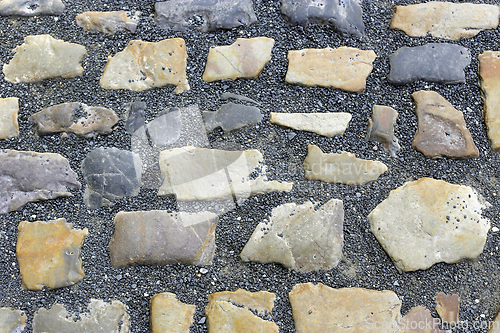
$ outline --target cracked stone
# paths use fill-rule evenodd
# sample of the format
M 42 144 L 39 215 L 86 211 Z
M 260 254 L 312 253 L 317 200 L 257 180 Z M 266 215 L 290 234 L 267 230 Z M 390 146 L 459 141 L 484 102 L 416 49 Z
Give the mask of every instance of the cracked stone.
M 351 92 L 364 92 L 366 85 L 366 79 L 373 69 L 373 62 L 377 56 L 373 50 L 366 51 L 354 48 L 346 47 L 342 47 L 335 49 L 329 48 L 322 49 L 308 49 L 288 51 L 288 58 L 289 64 L 285 79 L 286 83 L 308 86 L 315 86 L 336 88 Z
M 484 106 L 484 110 L 483 112 L 488 132 L 488 136 L 490 140 L 492 149 L 496 150 L 500 149 L 500 52 L 496 51 L 486 51 L 479 56 L 479 67 L 480 81 Z
M 80 257 L 81 247 L 84 239 L 88 234 L 87 228 L 80 230 L 73 229 L 71 223 L 67 223 L 63 217 L 55 220 L 30 222 L 26 221 L 22 221 L 18 227 L 18 236 L 16 248 L 16 254 L 22 279 L 23 287 L 32 290 L 42 290 L 44 286 L 52 289 L 70 286 L 77 283 L 82 280 L 85 275 L 82 268 L 82 261 Z
M 60 0 L 2 0 L 0 3 L 0 16 L 7 16 L 11 15 L 26 16 L 51 15 L 60 15 L 64 12 L 65 8 L 64 3 Z
M 9 333 L 20 333 L 24 330 L 26 322 L 26 316 L 24 312 L 19 310 L 15 310 L 8 308 L 2 307 L 4 308 L 0 308 L 0 332 Z
M 0 139 L 5 139 L 19 136 L 18 114 L 19 108 L 19 99 L 15 97 L 8 98 L 0 98 Z
M 452 326 L 456 326 L 459 322 L 459 318 L 460 298 L 458 294 L 448 295 L 440 291 L 436 296 L 436 310 L 438 314 L 443 322 Z
M 367 138 L 381 143 L 384 148 L 390 152 L 393 157 L 395 157 L 397 153 L 401 148 L 394 133 L 394 128 L 399 113 L 394 109 L 388 106 L 374 105 L 372 109 L 372 117 L 368 121 L 367 134 Z
M 187 55 L 186 44 L 182 38 L 172 38 L 156 42 L 147 42 L 139 40 L 132 40 L 124 50 L 109 58 L 100 81 L 100 86 L 105 89 L 126 89 L 134 91 L 143 91 L 152 88 L 158 88 L 167 85 L 172 85 L 176 86 L 174 92 L 178 94 L 190 89 L 187 79 L 186 72 Z
M 205 82 L 211 82 L 226 79 L 234 80 L 238 78 L 249 78 L 254 79 L 258 77 L 263 70 L 265 66 L 271 59 L 271 52 L 274 45 L 274 40 L 266 37 L 258 37 L 254 38 L 238 38 L 232 45 L 215 47 L 210 48 L 204 73 L 202 77 Z
M 270 112 L 270 121 L 271 123 L 301 131 L 306 131 L 316 133 L 327 137 L 331 137 L 343 134 L 347 128 L 352 117 L 351 113 L 334 112 L 336 113 L 280 113 Z
M 131 103 L 127 106 L 128 112 L 127 118 L 124 126 L 126 130 L 129 134 L 133 134 L 140 128 L 145 125 L 146 121 L 145 111 L 147 106 L 145 102 L 140 101 L 136 101 Z
M 400 324 L 401 332 L 404 333 L 449 333 L 449 331 L 439 330 L 439 324 L 432 316 L 430 310 L 422 306 L 417 306 L 411 308 L 409 312 L 401 318 Z
M 373 233 L 399 270 L 408 271 L 424 270 L 439 262 L 455 263 L 463 259 L 474 259 L 482 253 L 490 223 L 489 219 L 481 217 L 481 211 L 490 205 L 473 189 L 469 187 L 451 184 L 444 181 L 427 178 L 422 178 L 416 181 L 408 182 L 402 186 L 390 192 L 388 198 L 381 202 L 368 216 Z
M 204 112 L 202 113 L 206 128 L 209 133 L 219 126 L 226 133 L 245 127 L 258 124 L 262 121 L 263 116 L 259 108 L 252 106 L 247 106 L 230 102 L 223 105 L 215 112 Z
M 190 333 L 190 327 L 194 321 L 193 317 L 196 310 L 196 305 L 189 305 L 178 301 L 176 295 L 172 293 L 166 292 L 165 293 L 157 294 L 152 297 L 150 302 L 151 322 L 151 333 Z
M 140 10 L 134 13 L 123 11 L 114 11 L 104 12 L 91 11 L 87 12 L 84 12 L 76 16 L 76 24 L 84 29 L 84 30 L 92 32 L 100 32 L 114 35 L 117 31 L 128 30 L 132 33 L 135 33 L 139 20 Z

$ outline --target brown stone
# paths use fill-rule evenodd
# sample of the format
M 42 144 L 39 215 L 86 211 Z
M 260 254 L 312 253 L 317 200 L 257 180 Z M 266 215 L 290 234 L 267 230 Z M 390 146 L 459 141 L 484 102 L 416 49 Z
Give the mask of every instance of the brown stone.
M 150 303 L 151 333 L 190 333 L 190 327 L 194 321 L 193 316 L 196 310 L 196 305 L 189 305 L 178 301 L 176 295 L 172 293 L 166 292 L 165 293 L 157 294 L 152 297 Z
M 15 97 L 11 97 L 9 98 L 0 98 L 0 139 L 5 139 L 13 137 L 17 137 L 19 134 L 18 116 L 19 106 L 19 99 Z
M 436 310 L 443 322 L 448 324 L 454 326 L 458 324 L 459 317 L 460 299 L 459 295 L 457 294 L 448 295 L 440 291 L 436 296 Z
M 119 31 L 124 30 L 128 30 L 133 33 L 135 33 L 141 12 L 135 12 L 134 14 L 124 11 L 115 11 L 105 12 L 89 11 L 77 15 L 75 19 L 78 26 L 82 27 L 84 30 L 92 32 L 101 32 L 109 34 L 114 34 Z
M 483 54 L 479 55 L 479 68 L 480 80 L 484 105 L 484 110 L 483 112 L 488 132 L 488 136 L 491 142 L 491 147 L 494 151 L 500 149 L 500 51 L 485 51 Z
M 390 152 L 393 157 L 395 157 L 397 152 L 400 150 L 400 146 L 394 132 L 394 126 L 399 113 L 391 107 L 378 105 L 374 105 L 372 109 L 372 117 L 368 121 L 367 133 L 368 139 L 376 141 L 382 144 L 383 147 Z
M 409 312 L 401 319 L 400 323 L 401 333 L 445 333 L 445 331 L 439 329 L 439 319 L 432 317 L 430 310 L 422 306 L 417 306 L 412 308 L 411 308 Z

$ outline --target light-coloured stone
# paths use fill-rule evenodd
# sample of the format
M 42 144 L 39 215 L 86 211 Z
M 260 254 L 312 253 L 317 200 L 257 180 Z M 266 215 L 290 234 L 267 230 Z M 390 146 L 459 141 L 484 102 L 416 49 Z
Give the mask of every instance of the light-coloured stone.
M 448 325 L 455 326 L 459 324 L 460 296 L 457 294 L 448 295 L 440 291 L 436 296 L 436 310 L 442 321 Z
M 119 31 L 124 30 L 128 30 L 133 33 L 135 33 L 141 12 L 135 12 L 133 15 L 131 12 L 121 11 L 100 12 L 90 11 L 77 15 L 75 19 L 78 26 L 82 27 L 84 30 L 92 32 L 101 32 L 109 34 L 114 34 Z
M 462 38 L 466 38 L 473 37 L 483 30 L 497 28 L 499 23 L 500 7 L 496 5 L 465 3 L 457 3 L 434 1 L 429 2 L 403 6 L 396 6 L 394 14 L 389 28 L 402 30 L 409 35 L 413 37 L 424 37 L 429 34 L 434 37 L 455 40 Z
M 0 332 L 5 333 L 20 333 L 24 330 L 26 322 L 26 316 L 24 312 L 19 310 L 14 310 L 7 308 L 0 308 Z
M 500 333 L 500 312 L 498 312 L 493 320 L 490 322 L 491 326 L 487 333 Z
M 382 174 L 387 171 L 387 166 L 381 162 L 361 159 L 357 158 L 354 154 L 346 152 L 339 153 L 323 153 L 319 147 L 314 145 L 308 145 L 308 153 L 304 162 L 303 167 L 305 171 L 305 178 L 312 180 L 319 180 L 334 183 L 339 183 L 351 185 L 360 185 L 377 179 Z
M 313 132 L 327 137 L 331 137 L 343 134 L 347 128 L 352 117 L 350 113 L 337 112 L 335 113 L 280 113 L 270 112 L 270 122 L 282 126 L 291 128 L 296 130 Z
M 0 139 L 5 139 L 13 137 L 17 137 L 19 134 L 18 116 L 19 106 L 19 99 L 15 97 L 11 97 L 9 98 L 0 98 Z
M 257 78 L 271 58 L 271 52 L 274 45 L 274 40 L 266 37 L 257 37 L 255 38 L 238 38 L 233 44 L 226 46 L 214 47 L 210 48 L 204 73 L 202 78 L 206 82 L 211 82 L 226 79 L 234 80 L 238 78 Z
M 483 112 L 488 132 L 488 136 L 490 140 L 492 149 L 496 150 L 500 149 L 500 51 L 486 51 L 479 56 L 479 71 L 482 94 L 484 102 L 484 108 Z
M 165 293 L 157 294 L 152 297 L 150 303 L 151 333 L 190 333 L 190 327 L 194 321 L 193 316 L 196 310 L 196 305 L 189 305 L 178 301 L 176 295 L 172 293 L 166 292 Z
M 46 79 L 62 77 L 63 78 L 74 78 L 82 75 L 84 71 L 81 62 L 87 52 L 84 46 L 55 39 L 49 35 L 33 35 L 24 38 L 24 44 L 18 46 L 13 50 L 15 54 L 11 61 L 3 66 L 3 72 L 7 81 L 12 83 L 33 82 L 37 82 Z
M 377 56 L 373 50 L 367 51 L 349 47 L 341 47 L 336 49 L 329 48 L 321 49 L 312 49 L 294 50 L 288 52 L 288 58 L 289 64 L 285 79 L 286 83 L 310 86 L 331 87 L 353 92 L 361 92 L 365 90 L 366 84 L 366 79 L 373 69 L 373 62 Z
M 65 7 L 64 3 L 60 0 L 2 0 L 0 3 L 0 15 L 3 16 L 13 15 L 26 16 L 51 15 L 61 15 L 64 11 Z
M 295 327 L 297 333 L 313 333 L 370 332 L 399 333 L 399 325 L 401 302 L 395 293 L 391 291 L 378 291 L 359 288 L 348 288 L 334 289 L 320 283 L 316 285 L 309 283 L 295 285 L 289 295 Z
M 132 40 L 124 50 L 109 58 L 100 81 L 101 87 L 105 89 L 126 89 L 134 91 L 141 91 L 153 88 L 158 88 L 167 85 L 175 85 L 176 89 L 173 91 L 177 94 L 189 90 L 189 86 L 186 75 L 187 52 L 185 41 L 181 38 L 170 38 L 155 43 L 138 40 Z
M 389 151 L 394 158 L 400 149 L 400 146 L 394 132 L 394 126 L 399 113 L 391 107 L 379 105 L 374 105 L 372 109 L 372 118 L 368 119 L 367 135 L 368 139 L 377 141 L 381 143 L 383 147 Z
M 416 181 L 408 182 L 391 192 L 387 199 L 380 203 L 368 216 L 372 231 L 398 269 L 406 271 L 424 270 L 439 262 L 454 263 L 466 258 L 475 258 L 482 253 L 490 223 L 488 219 L 481 216 L 481 211 L 489 205 L 475 190 L 469 187 L 451 184 L 444 181 L 427 178 L 422 178 Z

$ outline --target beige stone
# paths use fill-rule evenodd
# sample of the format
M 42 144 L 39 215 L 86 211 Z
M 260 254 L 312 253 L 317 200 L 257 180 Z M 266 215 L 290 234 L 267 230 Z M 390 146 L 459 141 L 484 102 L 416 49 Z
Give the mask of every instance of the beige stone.
M 271 112 L 270 122 L 282 126 L 291 128 L 296 130 L 313 132 L 327 137 L 331 137 L 343 134 L 347 128 L 352 117 L 350 113 L 337 112 L 333 113 L 279 113 Z
M 490 140 L 492 149 L 496 150 L 500 149 L 500 51 L 485 51 L 483 54 L 479 55 L 479 67 L 480 81 L 484 103 L 484 108 L 483 112 L 488 132 L 488 136 Z
M 500 312 L 498 312 L 495 317 L 490 324 L 491 324 L 491 328 L 489 329 L 487 333 L 500 333 Z
M 151 333 L 190 333 L 190 327 L 194 322 L 193 316 L 196 310 L 196 305 L 189 305 L 178 301 L 176 295 L 172 293 L 166 292 L 165 293 L 157 294 L 152 297 L 150 303 Z
M 436 296 L 436 310 L 443 322 L 453 326 L 455 326 L 458 324 L 459 316 L 460 302 L 460 298 L 458 294 L 448 295 L 440 291 Z
M 0 139 L 5 139 L 13 137 L 17 137 L 19 134 L 18 116 L 19 106 L 19 99 L 15 97 L 11 97 L 9 98 L 0 98 Z
M 285 80 L 287 83 L 308 86 L 331 87 L 353 92 L 361 92 L 365 90 L 366 84 L 366 79 L 373 69 L 373 62 L 377 56 L 373 50 L 367 51 L 349 47 L 341 47 L 336 49 L 329 48 L 321 49 L 312 49 L 294 50 L 288 52 L 288 58 L 289 64 Z
M 133 33 L 135 33 L 141 12 L 135 12 L 134 14 L 124 11 L 113 11 L 105 12 L 89 11 L 77 15 L 75 19 L 78 26 L 82 27 L 84 30 L 92 32 L 101 32 L 110 34 L 114 34 L 119 31 L 124 30 L 128 30 Z

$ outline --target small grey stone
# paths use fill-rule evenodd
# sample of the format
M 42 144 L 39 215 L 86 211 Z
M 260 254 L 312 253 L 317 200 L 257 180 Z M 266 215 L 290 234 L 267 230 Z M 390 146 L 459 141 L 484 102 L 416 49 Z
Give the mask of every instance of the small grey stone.
M 119 31 L 124 30 L 128 30 L 133 33 L 135 33 L 141 12 L 135 12 L 133 15 L 131 12 L 121 11 L 99 12 L 91 11 L 82 13 L 76 16 L 76 22 L 78 26 L 81 26 L 84 30 L 94 32 L 101 32 L 109 34 L 114 34 Z
M 200 271 L 201 274 L 205 274 L 208 273 L 208 270 L 205 268 L 201 268 Z
M 397 153 L 401 148 L 394 133 L 394 127 L 399 113 L 391 107 L 378 105 L 374 105 L 372 109 L 372 118 L 368 120 L 367 136 L 369 140 L 373 140 L 381 143 L 384 148 L 390 151 L 391 155 L 395 157 Z
M 60 0 L 2 0 L 0 3 L 0 16 L 16 15 L 23 16 L 51 15 L 60 15 L 64 12 L 65 7 L 64 3 Z
M 206 317 L 202 317 L 198 322 L 198 324 L 204 324 L 206 321 Z
M 24 330 L 26 321 L 26 316 L 24 312 L 19 310 L 14 310 L 7 308 L 0 308 L 0 332 L 5 333 L 20 333 Z
M 127 119 L 124 126 L 126 130 L 129 134 L 133 134 L 135 132 L 140 128 L 145 125 L 146 116 L 145 118 L 146 103 L 141 101 L 131 102 L 127 107 L 128 111 Z
M 231 102 L 223 105 L 215 112 L 203 112 L 203 118 L 208 132 L 213 131 L 216 127 L 221 127 L 225 133 L 260 123 L 263 117 L 260 111 L 257 107 L 235 104 Z
M 261 106 L 261 103 L 258 102 L 245 96 L 240 95 L 228 92 L 224 92 L 226 93 L 222 93 L 220 98 L 223 100 L 233 99 L 242 101 L 249 102 L 253 103 L 259 106 Z

